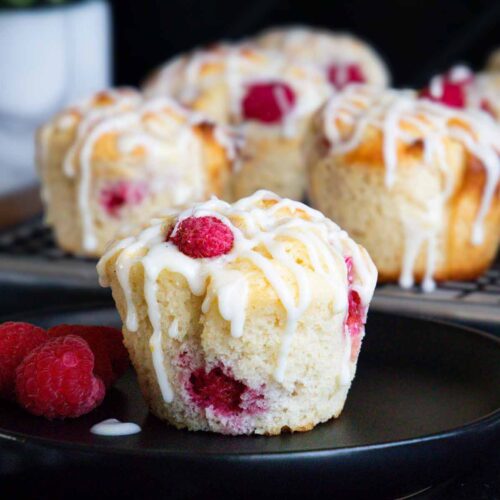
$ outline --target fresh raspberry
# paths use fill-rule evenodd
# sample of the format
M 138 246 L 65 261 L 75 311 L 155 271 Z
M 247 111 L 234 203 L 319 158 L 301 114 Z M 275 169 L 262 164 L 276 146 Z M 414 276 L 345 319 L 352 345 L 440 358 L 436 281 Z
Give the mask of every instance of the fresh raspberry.
M 15 371 L 17 367 L 22 361 L 25 356 L 35 348 L 47 341 L 49 337 L 48 333 L 43 329 L 32 324 L 20 322 L 7 322 L 0 325 L 0 397 L 10 398 L 14 395 L 15 383 Z
M 16 370 L 16 395 L 21 406 L 31 413 L 44 416 L 50 419 L 56 418 L 77 417 L 89 412 L 101 403 L 105 394 L 105 387 L 101 379 L 95 376 L 93 372 L 94 364 L 94 356 L 87 342 L 79 336 L 69 335 L 63 337 L 51 339 L 28 354 Z
M 63 337 L 69 335 L 77 335 L 83 338 L 87 342 L 93 353 L 95 362 L 94 371 L 102 380 L 107 388 L 108 388 L 122 376 L 129 366 L 129 360 L 128 353 L 123 344 L 123 339 L 121 331 L 112 327 L 62 324 L 51 328 L 47 331 L 50 337 Z
M 360 66 L 354 63 L 344 64 L 335 63 L 328 66 L 327 71 L 327 76 L 329 81 L 336 89 L 340 90 L 349 84 L 354 83 L 362 83 L 366 82 L 366 78 Z
M 215 257 L 229 253 L 233 247 L 234 239 L 234 235 L 230 228 L 219 219 L 213 216 L 208 216 L 196 217 L 192 216 L 181 221 L 172 233 L 168 237 L 167 241 L 172 241 L 178 248 L 184 254 L 194 258 L 206 258 Z
M 243 114 L 246 119 L 255 120 L 263 123 L 272 124 L 280 123 L 285 115 L 289 113 L 295 104 L 296 98 L 294 91 L 288 84 L 278 81 L 263 83 L 256 83 L 248 86 L 247 90 L 242 102 L 242 106 Z
M 143 183 L 136 183 L 124 181 L 117 181 L 119 182 L 112 183 L 103 188 L 100 193 L 100 203 L 108 214 L 113 217 L 118 217 L 122 208 L 126 205 L 136 205 L 141 203 L 147 194 L 147 186 Z

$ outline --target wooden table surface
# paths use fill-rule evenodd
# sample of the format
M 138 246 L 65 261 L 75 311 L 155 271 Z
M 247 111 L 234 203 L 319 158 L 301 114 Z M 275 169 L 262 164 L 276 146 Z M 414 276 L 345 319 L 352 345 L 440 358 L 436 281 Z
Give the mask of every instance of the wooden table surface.
M 39 193 L 39 185 L 33 185 L 8 194 L 4 196 L 0 197 L 0 227 L 5 227 L 17 224 L 42 212 L 42 205 Z

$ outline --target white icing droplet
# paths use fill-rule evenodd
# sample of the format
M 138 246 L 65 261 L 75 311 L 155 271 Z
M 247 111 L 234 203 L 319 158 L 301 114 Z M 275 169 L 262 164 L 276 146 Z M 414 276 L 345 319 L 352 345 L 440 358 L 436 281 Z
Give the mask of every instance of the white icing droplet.
M 237 271 L 229 271 L 221 270 L 214 275 L 210 283 L 210 287 L 203 304 L 202 311 L 207 312 L 213 297 L 217 297 L 219 304 L 219 312 L 224 319 L 230 322 L 231 326 L 231 336 L 240 338 L 243 334 L 246 311 L 246 305 L 248 297 L 248 284 L 244 275 Z
M 113 437 L 118 436 L 122 436 L 135 434 L 141 432 L 141 427 L 135 423 L 129 422 L 122 422 L 114 418 L 110 418 L 103 421 L 92 426 L 90 430 L 91 433 L 96 435 Z
M 169 381 L 167 372 L 166 370 L 162 344 L 162 331 L 158 324 L 155 324 L 155 327 L 149 343 L 152 355 L 153 364 L 162 396 L 165 402 L 169 403 L 173 401 L 174 395 L 173 390 Z M 149 301 L 156 300 L 151 298 L 151 294 L 154 293 L 154 297 L 156 297 L 157 286 L 154 286 L 148 293 L 148 297 Z M 157 305 L 153 314 L 157 314 L 158 308 Z
M 443 85 L 444 85 L 443 78 L 442 76 L 437 76 L 433 77 L 430 83 L 430 88 L 429 86 L 431 96 L 436 99 L 440 99 L 442 97 L 444 88 Z
M 462 82 L 472 77 L 473 75 L 471 69 L 464 65 L 457 65 L 452 68 L 449 73 L 449 77 L 450 81 L 455 82 Z
M 179 334 L 178 319 L 176 318 L 174 318 L 168 329 L 168 334 L 170 338 L 175 338 L 175 339 L 179 338 Z

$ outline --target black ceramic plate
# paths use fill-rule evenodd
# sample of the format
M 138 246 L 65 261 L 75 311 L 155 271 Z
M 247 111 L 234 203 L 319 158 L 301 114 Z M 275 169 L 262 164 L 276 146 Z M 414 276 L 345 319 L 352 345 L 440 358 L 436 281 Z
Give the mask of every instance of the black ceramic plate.
M 132 372 L 126 375 L 108 395 L 102 406 L 91 413 L 73 421 L 51 422 L 27 414 L 12 404 L 3 403 L 0 407 L 0 439 L 15 440 L 64 457 L 78 452 L 97 463 L 116 464 L 160 480 L 164 492 L 188 492 L 190 497 L 207 491 L 248 496 L 265 491 L 291 495 L 308 491 L 311 495 L 369 491 L 375 496 L 402 494 L 434 484 L 468 467 L 497 442 L 500 432 L 500 340 L 484 333 L 436 322 L 371 313 L 356 377 L 344 411 L 339 419 L 319 426 L 310 432 L 276 437 L 234 437 L 174 430 L 148 414 Z M 83 309 L 40 314 L 27 319 L 43 326 L 64 322 L 119 325 L 119 319 L 113 309 L 106 308 Z M 135 436 L 108 438 L 93 436 L 88 430 L 94 423 L 112 417 L 141 424 L 143 431 Z

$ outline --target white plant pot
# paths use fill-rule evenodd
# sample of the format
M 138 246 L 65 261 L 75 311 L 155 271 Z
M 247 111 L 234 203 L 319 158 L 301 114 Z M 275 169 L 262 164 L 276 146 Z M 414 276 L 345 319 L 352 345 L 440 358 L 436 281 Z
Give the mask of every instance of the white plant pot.
M 105 0 L 89 0 L 63 6 L 26 9 L 0 9 L 0 194 L 34 182 L 36 178 L 34 164 L 34 135 L 36 128 L 64 106 L 95 91 L 108 87 L 110 83 L 111 32 L 109 7 Z

